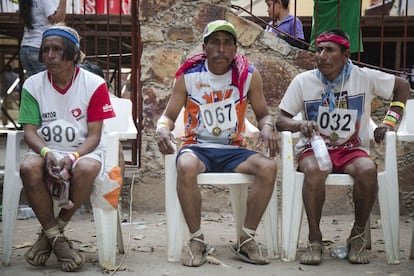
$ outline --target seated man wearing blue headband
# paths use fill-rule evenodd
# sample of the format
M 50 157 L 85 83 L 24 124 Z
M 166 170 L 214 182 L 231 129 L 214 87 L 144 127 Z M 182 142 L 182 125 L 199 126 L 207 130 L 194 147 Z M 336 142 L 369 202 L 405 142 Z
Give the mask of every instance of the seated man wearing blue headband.
M 80 268 L 85 260 L 84 256 L 73 249 L 71 244 L 64 234 L 64 229 L 74 213 L 89 198 L 96 177 L 102 172 L 101 168 L 104 158 L 105 146 L 100 142 L 103 131 L 103 120 L 115 116 L 112 109 L 106 84 L 102 78 L 88 71 L 79 69 L 77 65 L 80 59 L 79 36 L 75 30 L 63 25 L 53 25 L 43 33 L 39 56 L 39 60 L 46 65 L 47 70 L 31 76 L 24 83 L 22 91 L 19 123 L 24 126 L 24 140 L 30 149 L 20 167 L 20 174 L 28 201 L 41 225 L 38 239 L 25 255 L 26 261 L 35 266 L 44 266 L 52 251 L 61 263 L 63 271 L 74 271 Z M 54 214 L 52 199 L 58 200 L 61 209 L 56 218 Z
M 383 122 L 374 132 L 375 141 L 379 143 L 383 140 L 386 131 L 394 130 L 395 123 L 401 118 L 409 92 L 409 86 L 408 82 L 399 77 L 373 69 L 363 68 L 353 65 L 350 59 L 350 44 L 348 35 L 340 30 L 331 30 L 321 34 L 316 40 L 316 55 L 318 68 L 299 74 L 293 79 L 280 103 L 280 115 L 276 123 L 278 131 L 288 130 L 294 132 L 300 132 L 303 137 L 296 146 L 298 152 L 298 169 L 304 173 L 303 200 L 308 219 L 309 229 L 309 243 L 306 251 L 301 258 L 301 264 L 316 265 L 321 264 L 323 251 L 322 236 L 319 224 L 321 219 L 322 209 L 325 199 L 325 180 L 329 173 L 346 173 L 353 177 L 354 181 L 353 192 L 353 201 L 355 205 L 355 221 L 347 242 L 349 250 L 348 261 L 354 264 L 365 264 L 369 262 L 366 252 L 365 226 L 376 198 L 378 188 L 377 177 L 377 166 L 368 154 L 369 146 L 369 124 L 371 112 L 371 100 L 377 96 L 393 100 Z M 314 132 L 319 132 L 324 139 L 333 165 L 330 169 L 322 171 L 319 167 L 310 144 L 310 139 Z M 295 120 L 291 118 L 300 112 L 304 116 L 304 120 Z

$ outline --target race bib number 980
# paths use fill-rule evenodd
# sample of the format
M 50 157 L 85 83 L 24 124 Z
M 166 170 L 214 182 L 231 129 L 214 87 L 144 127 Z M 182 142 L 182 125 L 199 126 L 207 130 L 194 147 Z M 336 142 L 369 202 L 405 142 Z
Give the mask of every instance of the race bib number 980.
M 43 126 L 37 131 L 39 136 L 44 140 L 47 145 L 52 146 L 57 146 L 58 148 L 67 147 L 78 146 L 78 132 L 74 125 L 66 121 L 62 120 L 57 120 L 45 126 Z
M 357 110 L 346 109 L 342 109 L 336 108 L 330 113 L 328 107 L 324 106 L 320 106 L 318 111 L 318 115 L 317 120 L 319 132 L 327 136 L 329 136 L 333 131 L 337 134 L 340 139 L 344 139 L 346 140 L 354 134 L 355 130 L 355 126 L 357 119 Z

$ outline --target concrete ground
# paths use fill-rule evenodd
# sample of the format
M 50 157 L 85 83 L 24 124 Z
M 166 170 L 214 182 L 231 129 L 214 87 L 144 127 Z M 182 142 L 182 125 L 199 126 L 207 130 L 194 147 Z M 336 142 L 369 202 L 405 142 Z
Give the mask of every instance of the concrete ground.
M 401 217 L 400 223 L 401 229 L 401 263 L 397 265 L 388 265 L 384 247 L 382 230 L 379 217 L 372 217 L 372 248 L 369 252 L 370 264 L 364 265 L 350 265 L 347 260 L 338 259 L 330 255 L 338 245 L 344 244 L 351 228 L 353 219 L 351 215 L 324 216 L 321 224 L 326 245 L 321 266 L 303 266 L 297 261 L 289 263 L 283 262 L 279 259 L 275 259 L 267 266 L 257 266 L 241 262 L 229 249 L 229 245 L 235 243 L 235 233 L 232 214 L 222 213 L 203 213 L 202 226 L 207 240 L 215 249 L 210 258 L 211 263 L 207 263 L 197 268 L 184 267 L 179 263 L 171 263 L 167 261 L 166 246 L 166 225 L 164 213 L 141 213 L 133 212 L 132 220 L 122 224 L 122 229 L 126 253 L 117 255 L 117 262 L 120 266 L 120 271 L 105 271 L 99 267 L 96 249 L 95 227 L 92 213 L 80 213 L 74 216 L 65 233 L 71 239 L 80 241 L 74 243 L 76 248 L 84 252 L 87 257 L 86 262 L 78 273 L 80 275 L 151 275 L 170 276 L 181 275 L 267 275 L 271 276 L 282 275 L 380 275 L 405 276 L 414 275 L 414 260 L 408 259 L 411 234 L 414 222 L 408 217 Z M 0 266 L 0 275 L 68 275 L 60 270 L 60 265 L 53 254 L 45 267 L 33 267 L 26 262 L 23 256 L 30 245 L 35 241 L 39 225 L 35 217 L 17 221 L 16 233 L 10 266 Z M 302 226 L 297 257 L 301 255 L 306 244 L 307 226 L 305 218 Z M 262 225 L 259 225 L 257 240 L 264 243 Z

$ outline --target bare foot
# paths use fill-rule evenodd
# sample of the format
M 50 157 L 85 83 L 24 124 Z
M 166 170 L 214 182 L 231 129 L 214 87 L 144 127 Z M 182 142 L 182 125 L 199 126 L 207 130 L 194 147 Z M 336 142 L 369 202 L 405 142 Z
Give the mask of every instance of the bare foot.
M 355 225 L 352 230 L 349 238 L 347 242 L 349 249 L 349 255 L 348 259 L 350 263 L 355 264 L 368 264 L 369 262 L 368 257 L 365 250 L 366 248 L 365 231 L 365 227 L 359 227 Z
M 38 238 L 31 248 L 26 252 L 24 256 L 27 262 L 32 265 L 35 266 L 44 266 L 49 257 L 51 253 L 52 249 L 46 236 L 43 230 L 43 229 L 38 233 L 39 237 Z
M 319 241 L 314 241 L 316 242 L 311 242 L 309 243 L 305 252 L 301 257 L 300 263 L 302 264 L 309 265 L 319 265 L 322 261 L 322 256 L 324 245 Z
M 244 255 L 247 259 L 242 258 L 242 260 L 246 261 L 253 264 L 263 265 L 264 264 L 268 264 L 269 262 L 266 258 L 262 256 L 259 246 L 254 239 L 249 239 L 244 243 L 242 243 L 239 249 L 239 253 Z
M 205 262 L 207 257 L 208 251 L 208 247 L 205 243 L 204 240 L 196 238 L 192 238 L 189 243 L 187 250 L 183 253 L 182 258 L 182 264 L 185 266 L 197 267 L 203 265 Z
M 67 238 L 63 234 L 55 237 L 51 240 L 52 244 L 53 251 L 57 258 L 62 264 L 62 270 L 69 272 L 75 271 L 79 269 L 83 264 L 85 260 L 84 256 L 73 249 Z

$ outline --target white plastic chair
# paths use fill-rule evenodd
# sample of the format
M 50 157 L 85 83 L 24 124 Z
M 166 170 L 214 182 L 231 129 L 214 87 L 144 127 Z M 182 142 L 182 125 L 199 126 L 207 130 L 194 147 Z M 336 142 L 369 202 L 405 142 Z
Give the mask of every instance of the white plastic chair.
M 397 133 L 398 141 L 414 142 L 414 123 L 409 123 L 409 119 L 410 121 L 414 116 L 414 99 L 410 99 L 406 101 L 406 106 L 402 120 L 400 123 Z M 414 259 L 414 224 L 413 226 L 412 236 L 411 240 L 410 259 Z
M 184 239 L 185 222 L 181 207 L 178 199 L 176 187 L 177 182 L 176 159 L 176 154 L 165 155 L 165 197 L 167 228 L 167 247 L 168 261 L 173 262 L 179 262 L 181 256 Z M 241 233 L 241 229 L 243 225 L 246 212 L 246 203 L 248 192 L 248 185 L 254 181 L 254 176 L 246 174 L 236 173 L 200 173 L 197 178 L 198 185 L 222 185 L 224 184 L 229 185 L 229 189 L 231 198 L 231 203 L 235 219 L 237 238 L 239 238 Z M 278 216 L 277 193 L 277 187 L 276 182 L 271 199 L 263 216 L 266 245 L 269 258 L 279 258 Z M 180 112 L 175 125 L 174 133 L 177 138 L 184 134 L 183 112 Z M 246 120 L 246 136 L 251 137 L 259 136 L 259 130 Z
M 292 133 L 284 130 L 281 135 L 282 187 L 282 253 L 281 260 L 289 262 L 295 260 L 297 247 L 301 224 L 303 211 L 302 190 L 304 175 L 302 172 L 297 172 L 294 163 Z M 384 170 L 378 173 L 378 196 L 386 250 L 389 264 L 397 264 L 400 262 L 399 243 L 399 197 L 397 167 L 396 154 L 396 136 L 395 132 L 387 132 L 385 140 L 386 141 L 384 163 Z M 325 185 L 354 185 L 353 178 L 347 174 L 331 174 L 327 177 Z M 371 129 L 375 126 L 371 119 Z
M 3 189 L 2 237 L 3 243 L 3 265 L 9 265 L 12 252 L 12 247 L 16 225 L 17 212 L 22 184 L 19 173 L 20 153 L 20 144 L 23 138 L 23 131 L 7 131 L 7 138 L 5 170 Z M 120 253 L 124 253 L 124 248 L 119 218 L 119 213 L 117 209 L 107 209 L 93 207 L 93 212 L 95 221 L 99 263 L 102 266 L 110 264 L 116 266 L 116 245 Z M 111 119 L 105 120 L 105 127 L 109 130 L 106 139 L 107 152 L 104 165 L 112 167 L 118 165 L 119 141 L 126 139 L 136 139 L 137 130 L 131 116 L 132 112 L 132 105 L 131 100 L 115 98 L 110 98 L 117 117 Z

